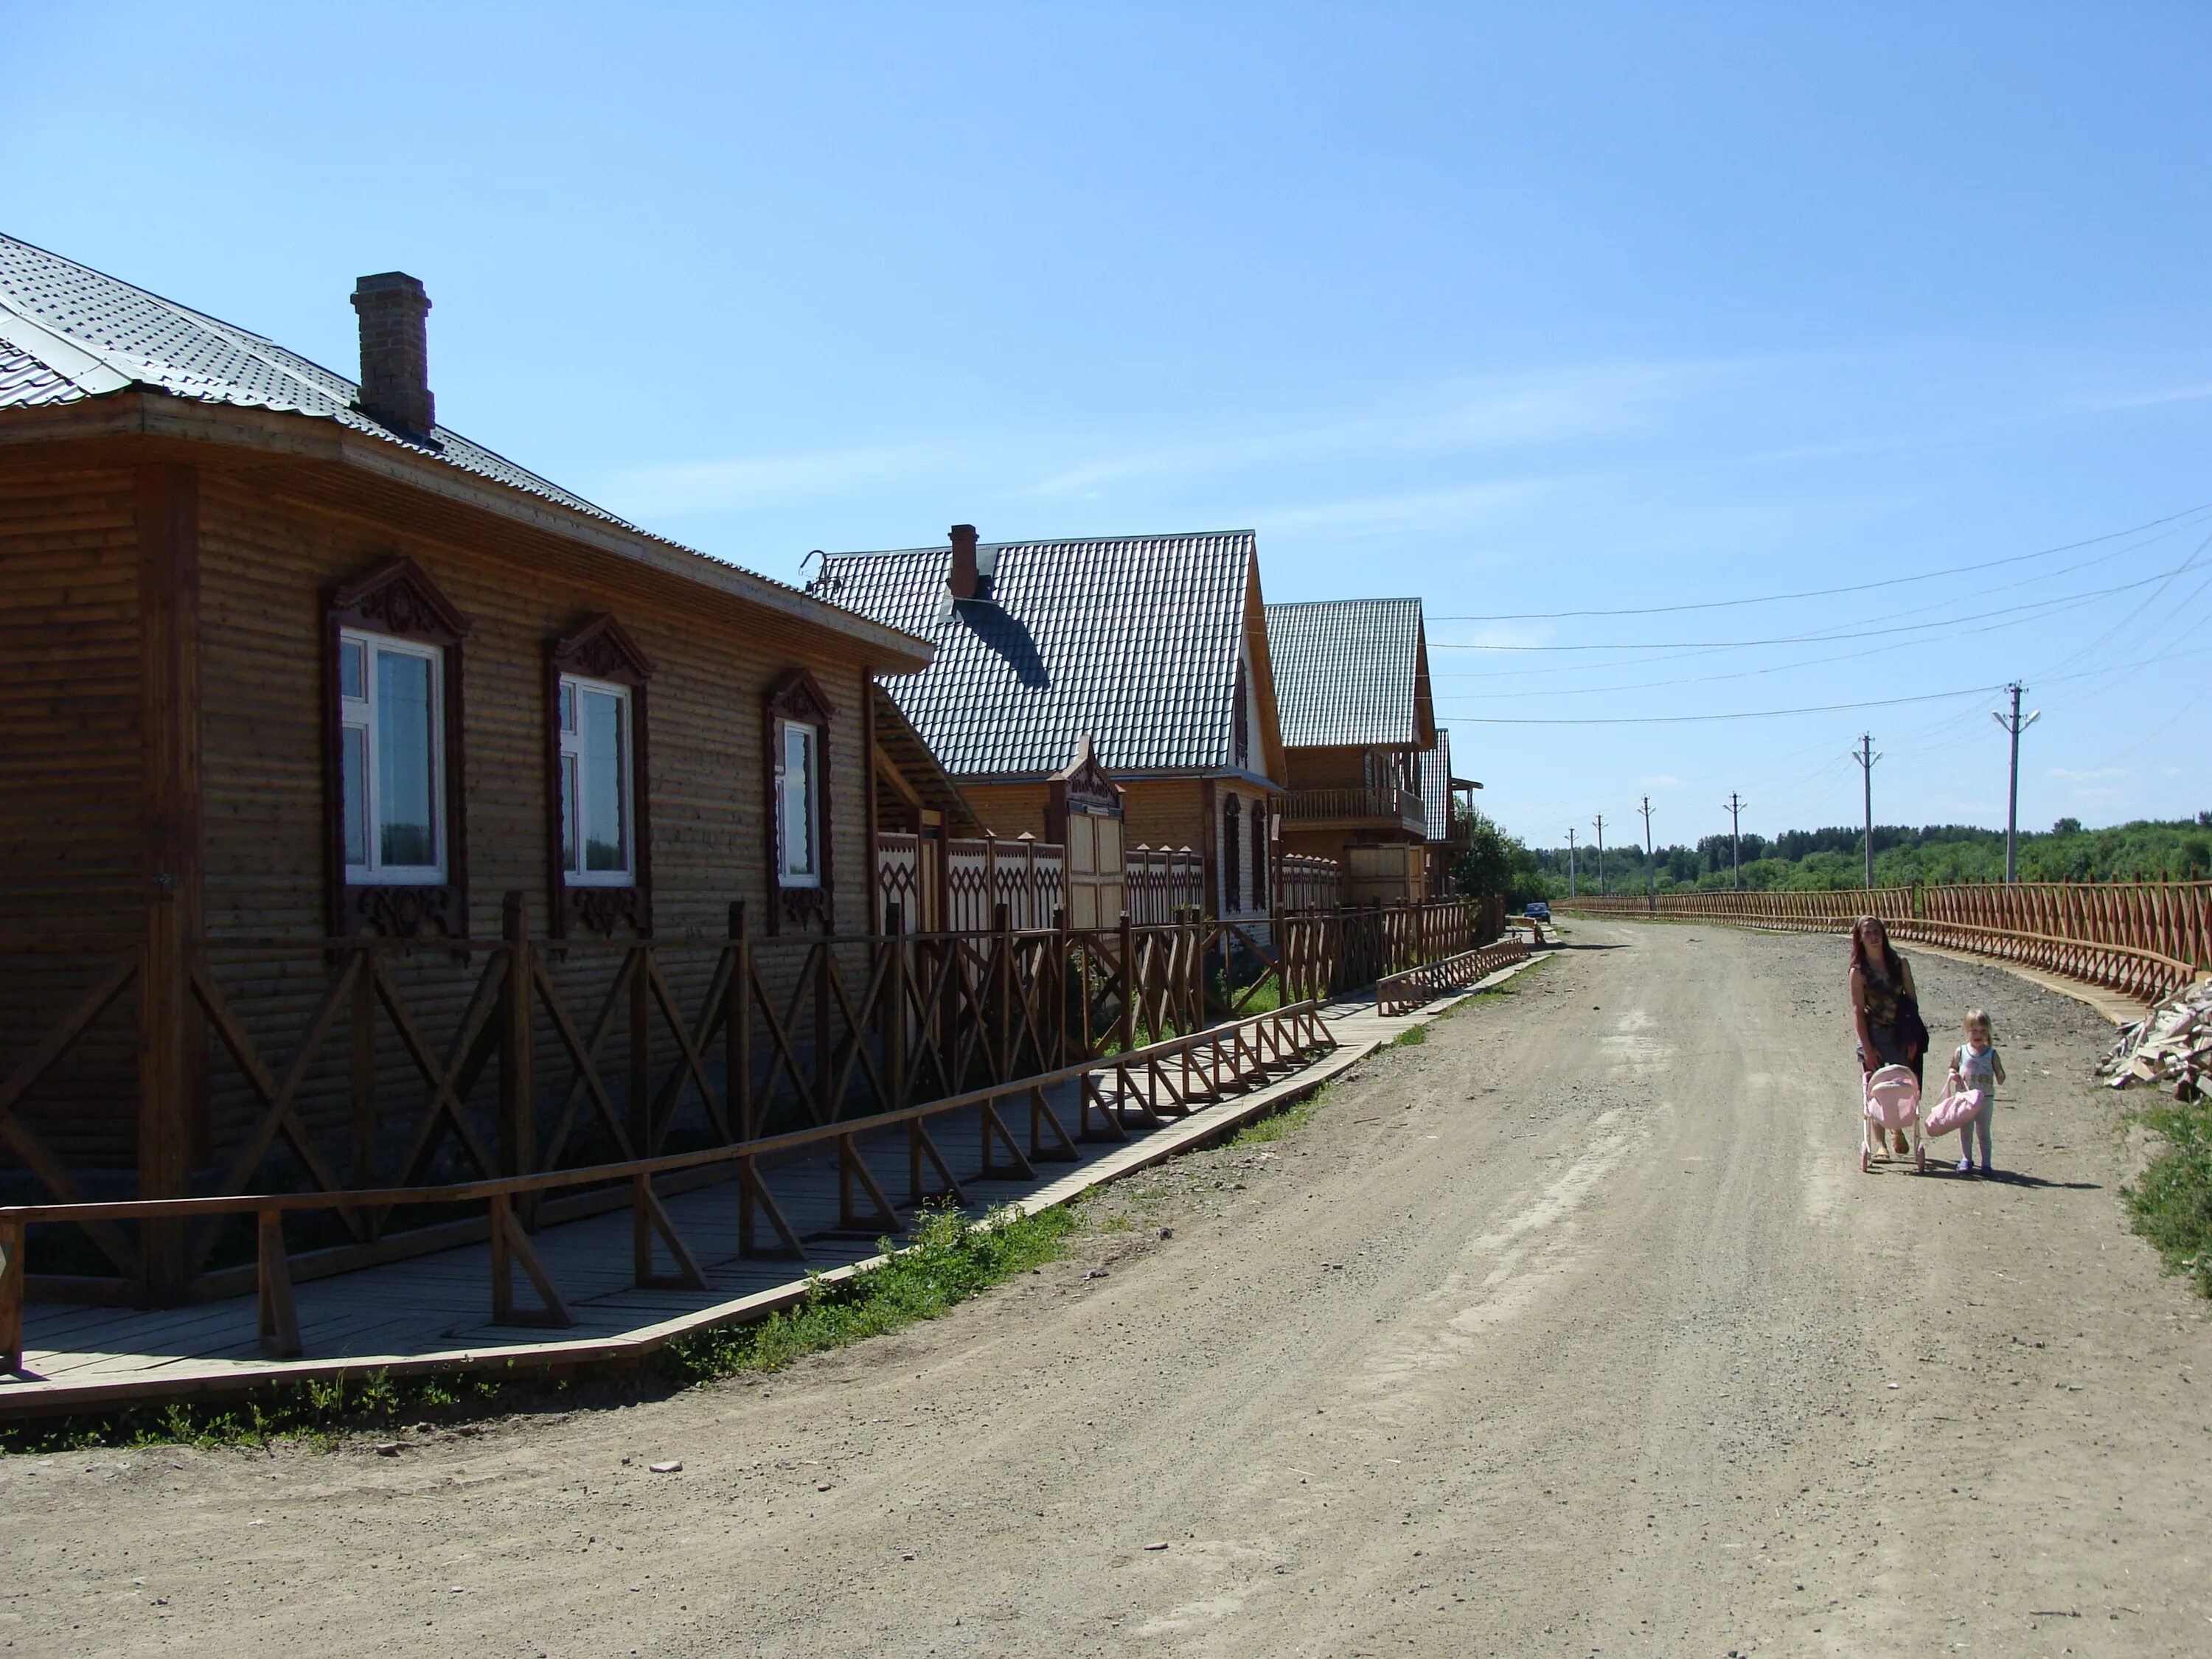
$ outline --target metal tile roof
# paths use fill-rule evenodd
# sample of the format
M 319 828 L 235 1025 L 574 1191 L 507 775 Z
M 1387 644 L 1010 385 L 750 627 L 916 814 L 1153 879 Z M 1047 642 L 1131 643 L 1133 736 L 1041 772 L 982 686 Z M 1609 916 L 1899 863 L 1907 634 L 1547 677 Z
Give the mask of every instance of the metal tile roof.
M 590 517 L 624 533 L 699 562 L 686 574 L 829 628 L 906 652 L 910 642 L 883 640 L 860 618 L 823 606 L 796 587 L 640 528 L 443 426 L 434 428 L 435 447 L 404 437 L 354 408 L 357 384 L 256 335 L 11 237 L 0 234 L 0 410 L 65 404 L 139 388 L 209 403 L 290 412 L 325 420 Z
M 1247 589 L 1256 556 L 1255 535 L 1249 531 L 982 544 L 981 560 L 997 556 L 990 601 L 953 603 L 947 590 L 950 547 L 829 556 L 810 592 L 938 645 L 928 669 L 882 682 L 950 773 L 959 777 L 1049 775 L 1067 764 L 1081 736 L 1091 736 L 1102 763 L 1115 773 L 1230 767 L 1235 677 Z
M 1419 704 L 1426 683 L 1421 601 L 1416 599 L 1269 603 L 1266 614 L 1283 743 L 1286 747 L 1418 745 L 1422 742 Z
M 1426 817 L 1426 839 L 1433 842 L 1449 840 L 1451 787 L 1451 756 L 1449 730 L 1438 729 L 1436 749 L 1421 754 L 1423 795 Z
M 68 402 L 140 386 L 201 401 L 293 412 L 326 419 L 630 530 L 634 526 L 442 426 L 434 428 L 435 449 L 403 437 L 354 408 L 356 384 L 264 338 L 15 239 L 0 234 L 0 408 Z M 38 367 L 11 373 L 9 364 L 27 360 Z

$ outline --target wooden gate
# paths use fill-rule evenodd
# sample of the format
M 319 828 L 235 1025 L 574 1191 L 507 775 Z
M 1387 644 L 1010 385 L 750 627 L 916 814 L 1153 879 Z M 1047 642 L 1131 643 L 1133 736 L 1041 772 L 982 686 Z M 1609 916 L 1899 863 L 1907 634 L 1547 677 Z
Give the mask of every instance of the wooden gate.
M 1079 931 L 1118 927 L 1127 911 L 1122 793 L 1097 760 L 1090 738 L 1085 737 L 1072 763 L 1051 781 L 1047 814 L 1048 835 L 1065 846 L 1066 925 Z

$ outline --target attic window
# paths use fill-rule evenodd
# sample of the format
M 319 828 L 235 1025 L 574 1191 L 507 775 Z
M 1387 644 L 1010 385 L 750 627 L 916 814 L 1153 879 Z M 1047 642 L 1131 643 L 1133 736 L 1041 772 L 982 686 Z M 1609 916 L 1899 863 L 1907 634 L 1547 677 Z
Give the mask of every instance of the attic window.
M 1241 653 L 1237 661 L 1234 691 L 1233 735 L 1234 763 L 1240 768 L 1249 767 L 1250 729 L 1247 665 Z

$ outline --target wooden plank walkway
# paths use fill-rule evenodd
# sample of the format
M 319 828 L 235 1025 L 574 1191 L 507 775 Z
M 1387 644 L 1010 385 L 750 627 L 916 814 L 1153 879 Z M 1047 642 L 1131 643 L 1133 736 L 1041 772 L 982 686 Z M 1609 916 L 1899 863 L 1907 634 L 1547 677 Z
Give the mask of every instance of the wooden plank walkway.
M 763 1169 L 763 1178 L 808 1252 L 805 1262 L 738 1255 L 738 1186 L 729 1182 L 664 1196 L 665 1207 L 703 1271 L 708 1289 L 639 1288 L 632 1282 L 632 1215 L 628 1208 L 542 1229 L 532 1242 L 576 1322 L 562 1330 L 490 1323 L 489 1243 L 463 1245 L 409 1260 L 298 1284 L 295 1295 L 306 1358 L 276 1361 L 259 1352 L 252 1295 L 179 1309 L 153 1310 L 39 1304 L 27 1310 L 25 1370 L 0 1379 L 0 1417 L 114 1408 L 365 1370 L 407 1372 L 579 1363 L 642 1354 L 688 1330 L 761 1317 L 806 1295 L 809 1271 L 835 1282 L 879 1259 L 879 1235 L 895 1229 L 841 1226 L 836 1157 L 828 1151 Z M 1371 994 L 1329 1004 L 1323 1014 L 1337 1048 L 1301 1067 L 1278 1069 L 1247 1090 L 1152 1127 L 1126 1115 L 1127 1141 L 1078 1142 L 1073 1161 L 1036 1164 L 1036 1179 L 981 1178 L 981 1115 L 958 1112 L 932 1121 L 930 1132 L 961 1182 L 972 1214 L 1004 1203 L 1038 1211 L 1221 1133 L 1338 1076 L 1374 1048 L 1450 1008 L 1456 995 L 1406 1017 L 1380 1017 Z M 870 1170 L 887 1194 L 904 1195 L 908 1180 L 905 1136 L 888 1133 L 859 1143 Z M 1053 1099 L 1063 1122 L 1077 1121 L 1072 1084 Z M 1025 1112 L 1003 1112 L 1016 1137 L 1027 1145 Z M 526 1277 L 516 1273 L 517 1304 L 535 1306 Z M 775 1237 L 763 1216 L 756 1239 L 769 1245 Z M 1519 964 L 1484 981 L 1480 989 L 1510 976 Z M 662 1269 L 674 1269 L 656 1243 Z

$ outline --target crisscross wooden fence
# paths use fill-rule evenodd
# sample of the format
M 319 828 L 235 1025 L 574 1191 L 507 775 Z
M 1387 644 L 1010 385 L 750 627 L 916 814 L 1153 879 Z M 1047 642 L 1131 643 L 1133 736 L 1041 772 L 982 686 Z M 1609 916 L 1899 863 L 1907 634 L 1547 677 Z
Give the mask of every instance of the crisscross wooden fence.
M 1315 1000 L 1480 943 L 1485 908 L 1461 902 L 1215 922 L 1199 916 L 1097 932 L 1014 928 L 1006 907 L 993 931 L 844 938 L 750 936 L 737 905 L 726 938 L 549 939 L 531 934 L 520 896 L 509 896 L 497 939 L 230 938 L 179 942 L 169 959 L 147 941 L 81 939 L 66 948 L 0 943 L 0 960 L 22 992 L 0 1014 L 0 1194 L 58 1204 L 416 1188 L 530 1176 L 741 1145 L 1000 1085 L 1200 1032 L 1211 1024 Z M 91 1209 L 72 1236 L 43 1235 L 34 1292 L 57 1299 L 175 1302 L 246 1289 L 257 1248 L 230 1209 L 183 1224 L 184 1212 L 151 1211 L 126 1227 Z M 407 1201 L 314 1205 L 292 1243 L 304 1273 L 340 1271 L 460 1243 L 471 1227 Z M 627 1200 L 618 1194 L 559 1183 L 517 1198 L 525 1226 Z M 174 1148 L 168 1177 L 147 1149 Z
M 665 1206 L 659 1182 L 733 1181 L 741 1255 L 757 1254 L 757 1217 L 776 1236 L 775 1252 L 804 1261 L 805 1243 L 780 1210 L 768 1182 L 776 1159 L 833 1145 L 839 1162 L 841 1222 L 848 1227 L 901 1228 L 899 1212 L 860 1152 L 863 1138 L 902 1137 L 908 1158 L 909 1207 L 940 1197 L 966 1202 L 959 1179 L 927 1127 L 931 1121 L 967 1111 L 979 1115 L 981 1167 L 972 1178 L 1035 1177 L 1036 1161 L 1076 1159 L 1078 1141 L 1127 1139 L 1132 1123 L 1153 1127 L 1296 1066 L 1334 1043 L 1313 1003 L 1302 1003 L 1146 1046 L 915 1104 L 685 1152 L 665 1152 L 570 1169 L 426 1184 L 312 1191 L 230 1192 L 206 1197 L 0 1206 L 0 1370 L 21 1368 L 26 1230 L 35 1224 L 117 1231 L 119 1224 L 210 1237 L 226 1218 L 251 1218 L 256 1249 L 252 1276 L 264 1349 L 283 1358 L 303 1352 L 292 1290 L 297 1273 L 284 1229 L 287 1217 L 312 1213 L 357 1220 L 404 1207 L 483 1206 L 483 1215 L 461 1227 L 489 1243 L 489 1299 L 493 1322 L 569 1327 L 574 1315 L 531 1243 L 530 1212 L 552 1212 L 556 1194 L 591 1200 L 590 1208 L 631 1208 L 635 1283 L 706 1290 L 704 1272 Z M 381 971 L 358 956 L 337 975 L 344 994 Z M 1027 1113 L 1027 1136 L 1018 1136 L 1000 1108 L 1017 1097 Z M 537 1294 L 535 1307 L 518 1303 L 513 1277 L 519 1265 Z M 537 966 L 509 952 L 507 974 L 536 981 Z M 1072 1121 L 1052 1092 L 1072 1082 L 1076 1095 Z
M 1376 983 L 1377 1012 L 1388 1016 L 1410 1012 L 1438 997 L 1467 988 L 1499 969 L 1528 958 L 1529 946 L 1515 936 L 1481 947 L 1382 977 Z
M 1800 892 L 1696 892 L 1645 896 L 1583 896 L 1554 903 L 1554 909 L 1581 915 L 1698 918 L 1790 931 L 1847 932 L 1859 915 L 1878 915 L 1894 937 L 2021 963 L 2154 1002 L 2212 968 L 2212 882 L 1977 884 Z

